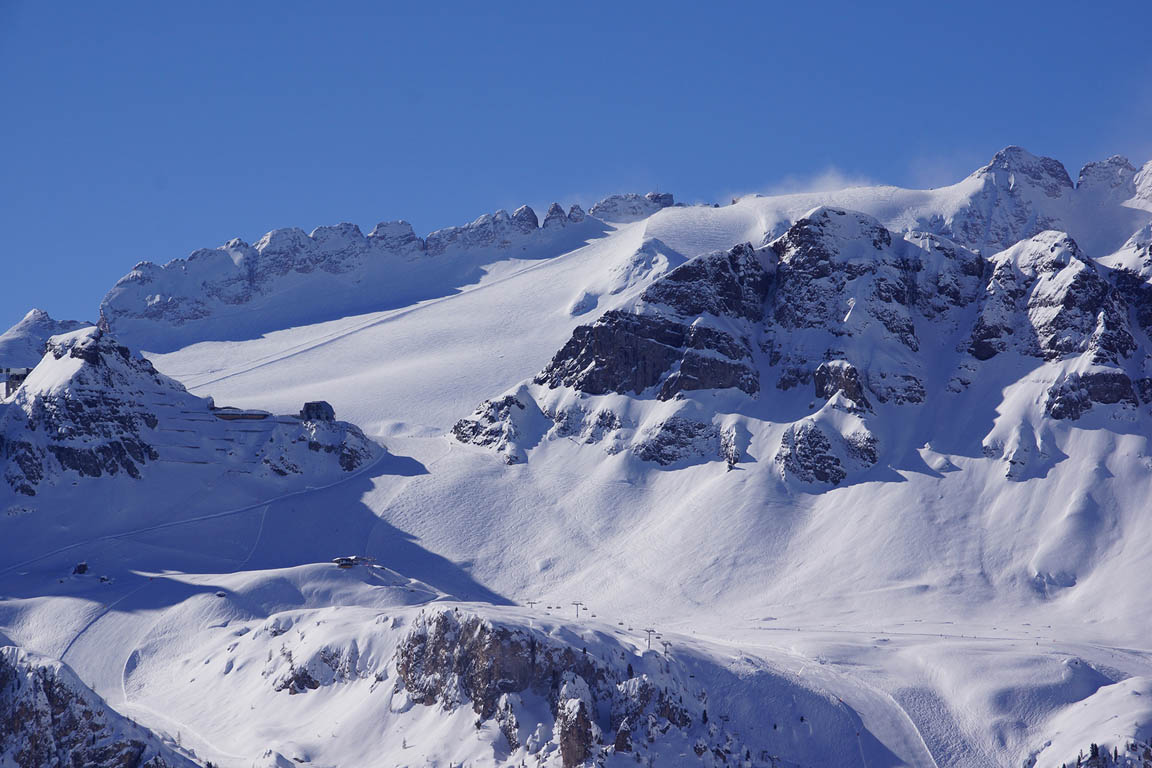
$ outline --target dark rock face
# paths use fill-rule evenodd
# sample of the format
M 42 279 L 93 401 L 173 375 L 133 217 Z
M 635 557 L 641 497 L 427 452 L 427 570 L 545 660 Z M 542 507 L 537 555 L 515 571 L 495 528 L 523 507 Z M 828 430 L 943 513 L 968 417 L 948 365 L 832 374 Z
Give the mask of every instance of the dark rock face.
M 526 410 L 526 404 L 512 394 L 502 398 L 486 401 L 479 406 L 469 418 L 459 420 L 453 427 L 452 432 L 456 439 L 462 442 L 493 448 L 504 455 L 506 463 L 516 463 L 519 459 L 515 452 L 508 450 L 519 433 L 516 424 L 516 415 Z
M 839 336 L 852 332 L 845 325 L 843 308 L 837 300 L 845 291 L 849 282 L 864 279 L 868 286 L 866 310 L 912 351 L 919 348 L 908 307 L 913 300 L 908 277 L 888 252 L 892 242 L 891 234 L 872 218 L 856 213 L 825 207 L 799 221 L 771 245 L 779 258 L 774 320 L 784 328 L 819 328 Z M 864 252 L 848 254 L 841 247 L 847 241 Z
M 1046 413 L 1055 419 L 1077 419 L 1092 407 L 1093 403 L 1108 404 L 1124 403 L 1136 407 L 1138 400 L 1132 382 L 1128 375 L 1120 371 L 1098 371 L 1082 374 L 1073 373 L 1055 384 L 1049 389 L 1045 406 Z
M 539 221 L 537 215 L 531 207 L 524 205 L 513 212 L 512 221 L 521 232 L 527 234 L 534 232 L 539 226 Z
M 779 367 L 778 389 L 787 389 L 809 382 L 821 361 L 853 357 L 845 351 L 853 339 L 877 337 L 893 341 L 891 360 L 907 360 L 906 365 L 876 364 L 859 371 L 860 378 L 881 402 L 914 403 L 922 401 L 924 394 L 918 360 L 912 355 L 921 349 L 915 326 L 919 307 L 927 308 L 936 322 L 953 321 L 950 312 L 976 288 L 970 273 L 978 270 L 976 256 L 932 236 L 919 236 L 919 242 L 894 241 L 892 235 L 873 218 L 860 213 L 827 207 L 814 210 L 770 245 L 778 258 L 772 307 L 772 324 L 763 345 L 772 365 Z M 924 294 L 944 285 L 945 296 L 929 302 Z
M 830 426 L 811 419 L 806 419 L 789 426 L 782 435 L 780 448 L 773 459 L 784 477 L 792 477 L 811 484 L 839 485 L 848 475 L 849 471 L 873 466 L 878 459 L 876 438 L 863 427 L 843 435 Z
M 667 400 L 684 390 L 735 387 L 752 394 L 759 390 L 759 378 L 751 360 L 751 349 L 728 333 L 697 325 L 687 325 L 655 315 L 637 315 L 611 310 L 590 326 L 578 326 L 572 337 L 535 381 L 552 387 L 569 386 L 589 394 L 598 394 L 631 392 L 637 394 L 662 383 L 657 398 Z M 680 363 L 676 372 L 671 370 L 676 363 Z
M 802 422 L 789 428 L 783 433 L 780 449 L 775 458 L 776 463 L 785 475 L 792 475 L 805 481 L 836 485 L 845 479 L 846 473 L 839 458 L 833 454 L 831 444 L 826 434 L 816 424 L 809 422 Z
M 172 754 L 161 754 L 157 748 L 158 740 L 139 727 L 133 726 L 110 710 L 100 699 L 65 670 L 50 664 L 32 662 L 15 647 L 0 648 L 0 763 L 26 768 L 43 768 L 47 766 L 84 766 L 88 768 L 145 768 L 192 767 L 190 762 Z
M 556 724 L 563 768 L 576 768 L 581 765 L 592 755 L 595 744 L 592 721 L 589 716 L 588 709 L 582 699 L 569 699 L 556 715 Z
M 569 223 L 568 218 L 560 204 L 553 202 L 547 211 L 542 225 L 543 229 L 564 228 Z
M 658 399 L 666 400 L 683 391 L 734 387 L 753 395 L 760 388 L 749 339 L 704 324 L 683 322 L 660 314 L 635 314 L 611 310 L 590 326 L 580 326 L 537 379 L 535 383 L 571 387 L 590 394 L 617 392 L 640 393 L 659 384 Z M 668 307 L 673 315 L 691 317 L 706 313 L 736 320 L 760 320 L 763 316 L 763 305 L 771 284 L 771 275 L 752 246 L 744 245 L 686 262 L 650 286 L 641 297 L 646 304 Z
M 405 638 L 397 652 L 397 671 L 412 700 L 427 705 L 439 703 L 448 709 L 464 702 L 456 697 L 462 694 L 477 714 L 486 719 L 495 716 L 501 695 L 529 691 L 558 698 L 561 676 L 566 672 L 574 674 L 595 687 L 608 681 L 607 672 L 586 655 L 569 646 L 553 645 L 532 633 L 507 627 L 490 625 L 476 615 L 463 615 L 446 610 L 437 612 Z
M 635 455 L 645 461 L 651 461 L 661 465 L 668 465 L 687 458 L 702 456 L 712 458 L 720 458 L 723 454 L 720 429 L 715 425 L 677 416 L 673 416 L 661 422 L 632 447 Z
M 863 409 L 871 409 L 870 404 L 865 396 L 860 376 L 856 368 L 845 361 L 839 360 L 821 363 L 817 368 L 813 377 L 816 397 L 827 400 L 839 392 Z
M 719 252 L 682 264 L 654 283 L 643 294 L 641 299 L 649 303 L 665 305 L 684 317 L 710 314 L 720 317 L 742 318 L 756 322 L 764 318 L 764 304 L 772 284 L 772 274 L 762 263 L 760 254 L 749 244 L 737 246 L 726 252 Z
M 398 683 L 418 705 L 439 705 L 448 710 L 468 703 L 481 720 L 496 719 L 513 749 L 518 747 L 516 732 L 525 725 L 531 733 L 530 709 L 521 706 L 525 696 L 543 697 L 555 722 L 554 734 L 564 765 L 573 768 L 611 748 L 625 753 L 638 741 L 653 741 L 670 735 L 678 739 L 700 722 L 705 700 L 662 686 L 646 675 L 631 676 L 620 667 L 624 654 L 616 650 L 603 658 L 538 631 L 493 623 L 471 614 L 445 609 L 423 616 L 399 645 L 396 654 Z M 718 745 L 731 744 L 731 736 L 715 726 L 708 732 Z
M 325 401 L 311 401 L 305 403 L 299 415 L 300 419 L 306 421 L 316 421 L 331 422 L 335 421 L 335 412 L 332 406 Z

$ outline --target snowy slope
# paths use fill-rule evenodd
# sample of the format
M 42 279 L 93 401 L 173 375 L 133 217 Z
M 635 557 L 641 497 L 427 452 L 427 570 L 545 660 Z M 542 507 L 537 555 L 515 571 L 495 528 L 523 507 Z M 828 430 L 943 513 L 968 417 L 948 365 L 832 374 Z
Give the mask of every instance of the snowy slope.
M 702 729 L 702 711 L 650 741 L 650 764 L 1002 766 L 1059 765 L 1090 744 L 1145 740 L 1140 681 L 1152 675 L 1144 597 L 1152 586 L 1150 409 L 1149 176 L 1119 157 L 1085 167 L 1075 185 L 1059 163 L 1010 147 L 964 181 L 933 191 L 881 187 L 741 200 L 727 207 L 679 207 L 655 196 L 611 198 L 580 223 L 558 209 L 533 228 L 524 213 L 425 240 L 409 272 L 393 250 L 380 256 L 395 284 L 373 280 L 372 244 L 325 251 L 329 231 L 277 236 L 169 266 L 138 268 L 105 299 L 105 323 L 147 349 L 156 368 L 216 402 L 288 413 L 315 399 L 389 444 L 389 454 L 327 488 L 288 479 L 151 475 L 146 486 L 189 489 L 173 498 L 126 483 L 89 483 L 34 513 L 11 507 L 0 565 L 0 628 L 16 642 L 74 664 L 110 702 L 223 765 L 362 764 L 369 753 L 389 764 L 517 765 L 531 755 L 561 766 L 590 732 L 612 765 L 633 677 L 616 661 L 601 669 L 603 689 L 568 663 L 545 691 L 477 687 L 465 673 L 510 656 L 475 655 L 465 639 L 499 626 L 530 645 L 556 642 L 603 659 L 620 657 L 688 702 L 699 684 L 727 719 Z M 407 673 L 402 647 L 434 647 L 433 684 Z M 326 561 L 347 554 L 373 555 L 382 568 L 336 569 Z M 409 634 L 448 607 L 436 644 Z M 713 751 L 728 734 L 748 755 Z M 108 519 L 74 513 L 106 505 L 120 510 Z M 644 654 L 648 627 L 663 634 Z M 446 675 L 459 677 L 445 708 Z M 93 575 L 71 575 L 81 559 Z

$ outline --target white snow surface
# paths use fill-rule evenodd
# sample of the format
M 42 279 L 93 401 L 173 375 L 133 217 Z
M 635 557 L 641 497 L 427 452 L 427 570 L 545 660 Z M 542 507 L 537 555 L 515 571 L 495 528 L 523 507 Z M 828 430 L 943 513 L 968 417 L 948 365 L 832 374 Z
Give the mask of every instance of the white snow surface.
M 1059 766 L 1095 742 L 1111 747 L 1149 738 L 1152 654 L 1146 596 L 1152 592 L 1152 450 L 1147 405 L 1097 404 L 1077 419 L 1051 419 L 1044 398 L 1054 382 L 1118 366 L 1144 377 L 1144 359 L 1101 364 L 1091 344 L 1044 358 L 1023 344 L 1024 329 L 1055 327 L 1098 340 L 1096 321 L 1060 304 L 1069 284 L 1101 265 L 1149 277 L 1150 172 L 1115 158 L 1081 172 L 1078 186 L 1053 162 L 1011 147 L 958 184 L 930 191 L 879 187 L 739 200 L 734 205 L 637 209 L 610 225 L 594 218 L 541 230 L 516 229 L 506 214 L 418 249 L 402 230 L 378 263 L 323 273 L 290 268 L 232 313 L 229 295 L 195 296 L 194 286 L 263 260 L 286 237 L 300 253 L 365 239 L 346 227 L 230 245 L 163 267 L 139 267 L 105 299 L 105 316 L 165 374 L 218 403 L 285 413 L 318 399 L 389 447 L 382 459 L 353 475 L 297 485 L 173 471 L 57 486 L 42 498 L 0 497 L 0 632 L 14 644 L 67 662 L 116 709 L 220 766 L 484 765 L 561 764 L 545 703 L 521 702 L 540 723 L 536 749 L 509 750 L 493 720 L 480 724 L 471 708 L 413 704 L 396 685 L 395 649 L 423 612 L 448 608 L 547 634 L 606 657 L 621 652 L 671 684 L 707 689 L 711 714 L 754 750 L 752 766 Z M 654 281 L 702 254 L 744 243 L 766 247 L 804 216 L 836 221 L 850 210 L 834 237 L 851 244 L 872 217 L 895 235 L 885 259 L 916 253 L 926 266 L 917 279 L 939 285 L 960 281 L 940 249 L 979 255 L 1024 286 L 1024 298 L 945 308 L 915 317 L 918 351 L 906 354 L 877 323 L 864 293 L 831 314 L 840 324 L 796 334 L 790 354 L 839 349 L 878 374 L 914 360 L 927 392 L 922 402 L 856 408 L 841 395 L 817 403 L 810 383 L 779 391 L 767 372 L 756 397 L 734 389 L 692 391 L 665 402 L 651 393 L 595 395 L 532 381 L 577 328 L 615 309 L 647 313 L 640 296 Z M 777 458 L 787 431 L 804 423 L 833 436 L 875 435 L 880 457 L 833 488 L 791 477 Z M 665 466 L 638 458 L 635 443 L 675 416 L 699 420 L 736 445 L 742 459 L 731 467 L 707 446 Z M 451 438 L 451 428 L 480 404 L 508 393 L 529 403 L 514 435 L 518 462 Z M 992 361 L 977 362 L 963 348 L 979 313 L 1022 330 Z M 562 411 L 620 416 L 610 434 L 555 430 L 552 416 Z M 718 764 L 716 756 L 656 744 L 646 758 L 661 766 Z M 277 686 L 299 661 L 322 683 L 297 694 Z M 204 301 L 186 315 L 141 310 L 156 296 Z M 26 386 L 50 389 L 68 376 L 39 370 Z M 378 563 L 337 570 L 330 559 L 355 553 Z M 512 246 L 466 239 L 495 226 Z M 845 262 L 877 258 L 852 246 L 843 250 Z M 672 645 L 646 650 L 648 627 Z M 611 753 L 607 765 L 635 764 L 633 756 Z M 164 288 L 137 287 L 143 274 Z

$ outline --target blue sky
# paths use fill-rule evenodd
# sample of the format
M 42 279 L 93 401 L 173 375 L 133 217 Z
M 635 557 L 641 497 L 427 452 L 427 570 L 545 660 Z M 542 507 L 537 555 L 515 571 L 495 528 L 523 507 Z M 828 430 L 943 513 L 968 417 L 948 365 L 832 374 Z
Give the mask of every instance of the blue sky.
M 0 329 L 36 305 L 59 317 L 94 319 L 103 293 L 138 260 L 165 261 L 237 236 L 253 241 L 270 228 L 353 221 L 366 229 L 381 219 L 407 218 L 421 234 L 502 207 L 593 201 L 608 192 L 659 189 L 691 202 L 796 184 L 828 173 L 907 186 L 934 186 L 961 178 L 1010 142 L 1062 160 L 1074 176 L 1081 163 L 1121 152 L 1140 162 L 1152 157 L 1152 55 L 1142 35 L 1152 20 L 1152 3 L 995 2 L 923 3 L 616 2 L 538 3 L 53 2 L 0 0 L 0 260 Z

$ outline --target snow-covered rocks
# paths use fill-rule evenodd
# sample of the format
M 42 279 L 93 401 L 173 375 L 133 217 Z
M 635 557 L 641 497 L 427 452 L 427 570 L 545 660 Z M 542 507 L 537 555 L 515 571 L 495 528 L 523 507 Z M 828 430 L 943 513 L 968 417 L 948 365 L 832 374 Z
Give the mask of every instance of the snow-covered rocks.
M 514 754 L 559 757 L 559 765 L 571 768 L 614 755 L 647 756 L 658 764 L 675 764 L 675 756 L 694 751 L 696 756 L 741 755 L 756 747 L 757 754 L 776 737 L 778 749 L 800 757 L 782 734 L 758 729 L 750 744 L 742 742 L 724 721 L 708 720 L 708 689 L 677 660 L 650 652 L 640 654 L 610 635 L 596 633 L 585 639 L 568 632 L 549 632 L 455 608 L 440 608 L 421 613 L 396 650 L 397 685 L 414 703 L 451 712 L 466 706 L 476 715 L 476 730 L 492 722 L 505 741 L 503 748 Z M 836 707 L 821 701 L 822 708 L 833 710 L 831 720 L 838 720 Z M 786 691 L 790 684 L 780 679 L 776 684 Z
M 770 284 L 770 270 L 763 265 L 761 255 L 749 245 L 741 245 L 728 252 L 718 252 L 684 263 L 651 285 L 640 298 L 641 313 L 611 310 L 590 326 L 581 326 L 534 381 L 551 387 L 566 386 L 591 394 L 632 392 L 638 394 L 659 384 L 658 399 L 667 400 L 686 390 L 735 387 L 751 394 L 759 390 L 759 377 L 753 365 L 751 343 L 741 332 L 745 320 L 759 320 Z M 697 322 L 692 318 L 706 313 L 719 322 Z M 736 321 L 737 327 L 725 326 L 724 319 Z
M 837 486 L 851 474 L 872 467 L 878 460 L 877 440 L 862 419 L 853 413 L 855 404 L 845 403 L 843 395 L 837 394 L 819 413 L 791 425 L 784 430 L 780 440 L 780 445 L 773 459 L 778 470 L 785 479 L 791 478 L 810 484 Z
M 859 372 L 853 365 L 844 360 L 832 360 L 820 364 L 813 375 L 813 380 L 816 398 L 827 400 L 840 393 L 858 408 L 863 409 L 870 409 L 870 404 L 864 392 Z
M 1135 344 L 1128 326 L 1128 309 L 1113 286 L 1082 253 L 1074 241 L 1063 232 L 1045 232 L 1018 244 L 991 259 L 992 272 L 969 348 L 977 359 L 987 360 L 1005 349 L 1011 342 L 1020 352 L 1052 359 L 1069 354 L 1089 353 L 1094 362 L 1117 362 L 1134 352 Z
M 211 401 L 191 395 L 178 382 L 157 372 L 149 361 L 134 353 L 99 328 L 87 328 L 50 338 L 46 354 L 15 394 L 0 406 L 0 449 L 8 491 L 33 497 L 43 488 L 78 479 L 125 476 L 138 481 L 156 462 L 180 462 L 211 468 L 218 464 L 239 463 L 251 471 L 282 477 L 287 475 L 316 476 L 356 470 L 380 455 L 380 448 L 353 425 L 324 418 L 272 417 L 269 413 L 216 409 Z
M 956 213 L 944 232 L 959 243 L 987 254 L 998 251 L 1047 229 L 1061 229 L 1076 191 L 1063 165 L 1052 158 L 1035 156 L 1020 147 L 1010 146 L 998 152 L 989 164 L 972 175 L 970 179 L 978 185 L 967 205 Z
M 1135 180 L 1138 171 L 1125 156 L 1115 155 L 1103 161 L 1087 163 L 1080 171 L 1076 186 L 1078 192 L 1091 194 L 1100 199 L 1116 202 L 1125 202 L 1135 196 L 1137 191 Z
M 91 768 L 194 768 L 195 764 L 166 745 L 152 733 L 115 712 L 64 664 L 12 646 L 0 647 L 0 763 L 18 768 L 42 768 L 46 766 L 85 766 Z
M 509 464 L 525 461 L 525 449 L 533 445 L 550 425 L 525 387 L 521 387 L 517 392 L 492 400 L 485 401 L 468 417 L 457 422 L 452 429 L 453 436 L 459 441 L 493 449 Z
M 407 221 L 380 222 L 366 237 L 354 223 L 318 227 L 309 234 L 298 228 L 275 229 L 251 245 L 237 238 L 216 249 L 199 249 L 185 259 L 175 259 L 161 266 L 141 261 L 110 290 L 101 305 L 102 323 L 131 345 L 151 349 L 165 349 L 195 340 L 253 335 L 294 324 L 384 308 L 450 292 L 473 279 L 479 266 L 511 256 L 539 257 L 559 254 L 604 231 L 602 223 L 586 219 L 577 205 L 560 222 L 554 215 L 542 230 L 534 210 L 524 205 L 511 215 L 503 210 L 481 216 L 466 225 L 443 228 L 420 239 Z
M 616 223 L 626 223 L 646 218 L 662 209 L 674 205 L 673 194 L 650 192 L 643 196 L 633 193 L 612 195 L 594 204 L 589 211 L 590 215 L 604 221 Z
M 688 459 L 702 458 L 706 461 L 727 458 L 720 429 L 714 424 L 677 415 L 661 420 L 644 431 L 632 446 L 635 455 L 642 460 L 662 465 L 671 465 Z
M 0 335 L 0 368 L 19 368 L 35 366 L 43 356 L 46 343 L 51 336 L 69 332 L 92 324 L 79 321 L 57 321 L 50 317 L 47 312 L 39 309 L 31 309 L 23 319 Z

